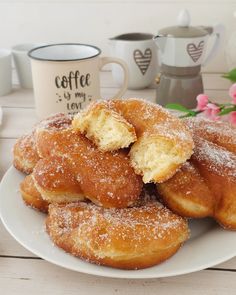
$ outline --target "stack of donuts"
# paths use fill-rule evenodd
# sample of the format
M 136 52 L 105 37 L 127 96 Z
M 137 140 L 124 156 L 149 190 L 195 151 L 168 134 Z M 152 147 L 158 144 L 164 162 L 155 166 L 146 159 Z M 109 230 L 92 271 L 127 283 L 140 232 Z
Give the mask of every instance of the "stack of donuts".
M 236 135 L 236 130 L 232 127 L 201 120 L 180 120 L 159 106 L 140 99 L 98 101 L 91 104 L 84 110 L 72 118 L 63 114 L 57 114 L 40 122 L 29 134 L 19 138 L 14 147 L 14 166 L 27 175 L 20 186 L 21 195 L 28 206 L 46 213 L 46 230 L 54 243 L 67 252 L 93 263 L 124 269 L 139 269 L 156 265 L 172 256 L 189 237 L 187 218 L 211 216 L 226 228 L 236 229 L 236 143 L 230 136 L 231 132 Z M 216 181 L 222 184 L 214 187 Z

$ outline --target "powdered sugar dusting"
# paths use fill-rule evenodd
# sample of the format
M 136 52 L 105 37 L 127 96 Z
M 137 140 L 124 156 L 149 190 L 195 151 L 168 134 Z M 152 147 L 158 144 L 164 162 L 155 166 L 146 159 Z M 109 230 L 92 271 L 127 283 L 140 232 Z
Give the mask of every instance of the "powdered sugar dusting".
M 219 144 L 226 143 L 228 146 L 229 144 L 234 146 L 233 149 L 236 150 L 236 128 L 227 122 L 219 121 L 214 121 L 207 119 L 203 117 L 194 117 L 196 118 L 191 118 L 185 119 L 185 121 L 191 130 L 197 135 L 202 137 L 207 140 L 213 141 L 217 141 L 217 144 Z
M 110 152 L 102 152 L 95 147 L 91 141 L 79 133 L 73 130 L 67 121 L 60 117 L 58 124 L 54 124 L 54 120 L 50 121 L 51 127 L 45 127 L 45 123 L 37 130 L 37 136 L 38 150 L 45 160 L 37 165 L 34 172 L 35 179 L 38 185 L 48 190 L 53 190 L 60 187 L 61 183 L 66 185 L 66 181 L 62 182 L 62 178 L 69 181 L 75 179 L 82 192 L 90 199 L 98 204 L 108 204 L 119 207 L 129 206 L 138 198 L 142 187 L 141 177 L 136 175 L 130 164 L 130 160 L 124 151 Z M 47 145 L 43 144 L 46 140 Z
M 184 141 L 191 142 L 191 137 L 189 132 L 187 131 L 189 130 L 177 122 L 175 122 L 171 119 L 167 119 L 166 121 L 162 122 L 162 124 L 156 124 L 153 126 L 157 133 L 161 134 L 166 137 L 170 139 L 174 139 L 176 140 L 176 144 L 178 144 L 182 145 Z M 176 125 L 174 128 L 173 126 L 176 124 Z
M 195 142 L 196 148 L 194 153 L 193 158 L 207 166 L 208 169 L 221 176 L 230 177 L 236 180 L 236 155 L 231 152 L 230 152 L 224 148 L 203 139 L 197 138 L 195 138 Z
M 129 122 L 133 125 L 138 136 L 144 135 L 145 136 L 149 136 L 152 134 L 158 134 L 175 141 L 180 145 L 184 144 L 193 145 L 192 139 L 189 131 L 185 124 L 179 119 L 172 115 L 170 112 L 159 105 L 143 99 L 135 98 L 130 98 L 128 99 L 123 99 L 104 101 L 103 102 L 107 107 L 118 112 Z
M 140 243 L 144 241 L 163 240 L 171 238 L 171 234 L 178 232 L 182 235 L 182 231 L 186 231 L 187 225 L 186 221 L 182 218 L 174 214 L 157 201 L 151 201 L 140 207 L 137 207 L 121 209 L 107 209 L 99 207 L 91 203 L 81 203 L 68 204 L 62 207 L 51 205 L 49 220 L 52 219 L 52 224 L 54 232 L 59 236 L 65 233 L 69 234 L 76 229 L 78 239 L 82 237 L 85 242 L 96 243 L 96 240 L 103 240 L 105 247 L 111 248 L 116 246 L 115 245 L 117 238 L 129 243 L 131 248 L 135 248 L 140 247 Z

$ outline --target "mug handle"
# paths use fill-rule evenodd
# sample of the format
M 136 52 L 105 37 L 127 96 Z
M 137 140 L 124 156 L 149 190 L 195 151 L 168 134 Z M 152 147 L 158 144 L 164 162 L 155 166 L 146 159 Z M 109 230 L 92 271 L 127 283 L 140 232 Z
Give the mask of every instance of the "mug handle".
M 100 60 L 100 69 L 105 65 L 109 63 L 115 63 L 119 64 L 122 68 L 124 72 L 124 79 L 123 84 L 121 88 L 111 99 L 118 98 L 122 97 L 126 90 L 127 90 L 128 82 L 128 75 L 129 71 L 127 66 L 125 62 L 122 60 L 118 58 L 108 57 L 101 57 Z

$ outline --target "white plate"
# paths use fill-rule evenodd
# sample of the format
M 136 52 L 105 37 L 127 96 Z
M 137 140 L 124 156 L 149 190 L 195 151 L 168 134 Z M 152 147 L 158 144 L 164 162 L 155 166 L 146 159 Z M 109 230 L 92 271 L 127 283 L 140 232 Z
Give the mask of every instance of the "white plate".
M 191 237 L 187 243 L 172 257 L 168 260 L 160 265 L 142 270 L 129 271 L 125 270 L 120 270 L 91 264 L 68 254 L 53 245 L 44 229 L 45 215 L 25 206 L 21 198 L 19 191 L 19 184 L 25 176 L 14 168 L 12 166 L 5 175 L 1 183 L 0 190 L 0 214 L 3 223 L 11 235 L 22 245 L 31 252 L 52 263 L 72 270 L 84 273 L 108 277 L 121 278 L 153 278 L 173 276 L 192 272 L 216 265 L 229 259 L 236 255 L 236 232 L 228 231 L 221 229 L 212 219 L 198 220 L 193 220 L 190 222 L 191 232 Z

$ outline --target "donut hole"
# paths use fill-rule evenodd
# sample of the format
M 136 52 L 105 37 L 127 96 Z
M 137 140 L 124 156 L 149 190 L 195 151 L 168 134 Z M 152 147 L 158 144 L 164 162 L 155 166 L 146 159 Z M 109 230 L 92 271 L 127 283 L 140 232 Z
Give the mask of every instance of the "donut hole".
M 85 133 L 87 138 L 93 141 L 101 150 L 106 151 L 111 151 L 127 147 L 136 140 L 136 136 L 135 132 L 134 127 L 130 124 L 120 115 L 114 111 L 102 109 L 98 110 L 95 110 L 89 113 L 80 120 L 79 116 L 73 123 L 73 127 L 80 130 L 80 132 Z
M 132 165 L 137 173 L 143 175 L 143 179 L 144 183 L 154 182 L 157 183 L 163 182 L 171 177 L 183 161 L 184 160 L 179 151 L 179 147 L 172 142 L 162 137 L 154 136 L 156 137 L 143 137 L 138 140 L 132 147 L 130 151 L 130 156 Z

